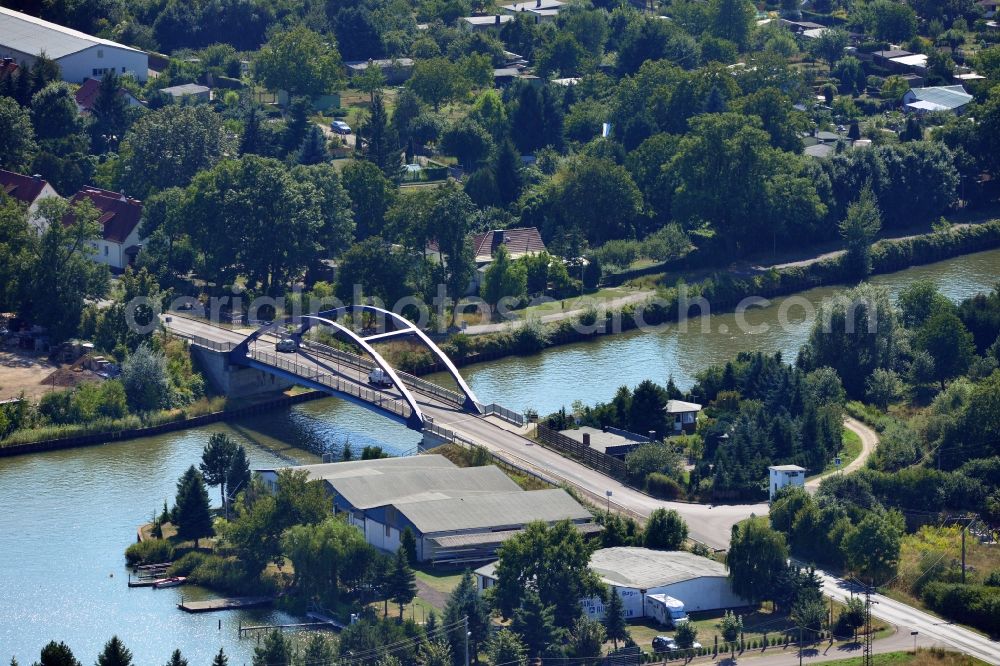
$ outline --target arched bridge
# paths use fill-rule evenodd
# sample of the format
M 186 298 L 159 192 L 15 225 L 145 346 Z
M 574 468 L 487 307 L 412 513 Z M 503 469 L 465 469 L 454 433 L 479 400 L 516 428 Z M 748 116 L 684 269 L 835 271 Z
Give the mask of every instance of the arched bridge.
M 229 351 L 229 363 L 255 368 L 284 377 L 296 383 L 332 393 L 377 408 L 405 421 L 410 428 L 422 430 L 428 420 L 414 392 L 418 392 L 455 405 L 472 414 L 480 415 L 484 411 L 473 392 L 450 359 L 423 331 L 401 315 L 370 305 L 353 305 L 288 319 L 278 320 L 261 327 Z M 462 393 L 457 393 L 396 370 L 377 352 L 372 343 L 397 338 L 413 338 L 425 346 L 454 379 Z M 308 340 L 305 336 L 312 328 L 323 328 L 340 340 L 353 344 L 364 352 L 365 356 L 352 354 Z M 347 314 L 373 316 L 392 329 L 363 335 L 337 320 Z M 379 368 L 388 382 L 379 387 L 369 381 L 369 372 Z M 292 340 L 295 344 L 279 351 L 278 340 Z M 286 330 L 292 325 L 297 326 L 291 334 Z

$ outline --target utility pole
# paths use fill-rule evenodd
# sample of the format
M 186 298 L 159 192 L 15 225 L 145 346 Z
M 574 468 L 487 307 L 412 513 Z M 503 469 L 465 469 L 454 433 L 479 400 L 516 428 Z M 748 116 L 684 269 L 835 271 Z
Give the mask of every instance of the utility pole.
M 465 666 L 469 666 L 469 639 L 470 635 L 469 628 L 468 617 L 467 615 L 463 617 L 463 622 L 465 638 L 464 647 L 465 653 L 464 658 L 464 662 Z
M 962 529 L 961 534 L 961 580 L 962 584 L 966 584 L 966 532 L 972 520 L 968 520 Z
M 872 645 L 873 639 L 871 611 L 871 594 L 872 586 L 865 584 L 865 618 L 864 623 L 865 633 L 862 666 L 873 666 L 873 660 Z
M 802 666 L 803 662 L 803 654 L 802 631 L 802 627 L 803 626 L 799 625 L 798 630 L 798 636 L 799 634 L 798 642 L 798 646 L 799 666 Z

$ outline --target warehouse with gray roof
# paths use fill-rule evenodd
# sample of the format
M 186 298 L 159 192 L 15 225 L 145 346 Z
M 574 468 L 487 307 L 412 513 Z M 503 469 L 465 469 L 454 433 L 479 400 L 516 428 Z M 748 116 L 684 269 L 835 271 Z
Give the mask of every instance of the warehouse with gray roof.
M 59 64 L 63 80 L 82 84 L 87 78 L 101 78 L 105 72 L 112 71 L 120 75 L 131 74 L 141 82 L 146 82 L 148 74 L 148 57 L 145 52 L 119 43 L 97 37 L 0 6 L 0 58 L 10 58 L 19 63 L 33 65 L 37 58 L 42 53 Z
M 322 480 L 331 496 L 334 510 L 363 532 L 367 542 L 382 550 L 393 552 L 399 548 L 402 534 L 409 527 L 417 540 L 417 556 L 420 561 L 447 562 L 483 561 L 493 557 L 498 546 L 531 522 L 540 521 L 550 524 L 568 519 L 584 533 L 599 531 L 590 512 L 561 489 L 524 491 L 496 466 L 460 468 L 441 455 L 414 456 L 311 465 L 292 468 L 308 472 L 310 480 Z M 277 470 L 257 470 L 272 489 L 277 480 Z

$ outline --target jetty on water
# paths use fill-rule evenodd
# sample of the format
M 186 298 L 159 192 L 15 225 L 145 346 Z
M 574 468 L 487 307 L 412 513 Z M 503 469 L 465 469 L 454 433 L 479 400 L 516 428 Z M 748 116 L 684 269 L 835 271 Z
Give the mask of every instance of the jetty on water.
M 193 600 L 182 600 L 177 607 L 189 613 L 197 613 L 254 608 L 269 605 L 273 602 L 273 597 L 256 596 L 254 597 L 233 597 L 210 599 L 197 601 Z

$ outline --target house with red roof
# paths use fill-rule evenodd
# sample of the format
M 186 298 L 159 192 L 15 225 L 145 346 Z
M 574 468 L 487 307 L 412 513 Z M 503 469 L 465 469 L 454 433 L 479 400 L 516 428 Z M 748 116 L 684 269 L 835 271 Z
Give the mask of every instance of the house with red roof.
M 470 238 L 477 270 L 467 290 L 468 294 L 477 293 L 487 268 L 492 262 L 500 246 L 505 246 L 511 259 L 517 259 L 524 256 L 539 254 L 546 251 L 546 247 L 536 226 L 501 230 L 492 230 L 477 234 Z M 429 260 L 442 262 L 442 255 L 437 241 L 431 240 L 427 246 L 426 255 Z
M 28 209 L 29 213 L 34 213 L 37 208 L 38 202 L 46 198 L 59 196 L 55 189 L 44 179 L 39 175 L 30 176 L 0 169 L 0 192 L 24 204 Z
M 142 213 L 142 202 L 118 193 L 87 185 L 73 196 L 70 203 L 75 204 L 85 199 L 90 201 L 97 209 L 99 214 L 98 222 L 103 226 L 102 237 L 93 244 L 97 250 L 94 260 L 107 265 L 114 271 L 122 271 L 133 263 L 142 246 L 139 230 Z
M 83 114 L 91 113 L 100 91 L 100 80 L 92 78 L 87 78 L 80 86 L 74 94 L 74 98 L 80 113 Z M 129 106 L 142 106 L 142 103 L 134 96 L 124 88 L 119 88 L 119 94 L 125 98 Z

